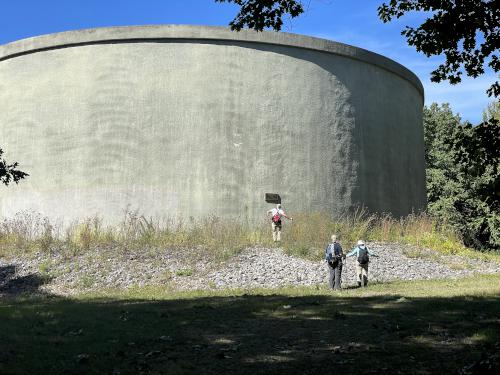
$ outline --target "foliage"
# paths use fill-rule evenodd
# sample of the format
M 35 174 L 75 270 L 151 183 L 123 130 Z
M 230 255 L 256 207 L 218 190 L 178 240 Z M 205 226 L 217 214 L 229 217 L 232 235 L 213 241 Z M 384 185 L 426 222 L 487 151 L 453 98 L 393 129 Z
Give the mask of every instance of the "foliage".
M 304 11 L 301 2 L 296 0 L 214 0 L 223 4 L 224 2 L 233 3 L 240 6 L 240 10 L 234 20 L 230 22 L 231 29 L 238 31 L 245 27 L 259 31 L 263 31 L 266 27 L 276 31 L 280 31 L 283 24 L 283 16 L 288 15 L 292 18 L 296 17 Z
M 429 213 L 439 218 L 459 231 L 466 245 L 478 248 L 500 248 L 500 124 L 493 116 L 474 128 L 470 123 L 461 123 L 459 116 L 453 114 L 448 104 L 440 106 L 433 104 L 424 110 L 424 124 L 427 171 L 428 209 Z
M 475 78 L 484 73 L 486 63 L 495 72 L 500 71 L 500 62 L 498 57 L 495 53 L 498 47 L 499 39 L 498 19 L 500 18 L 500 10 L 496 0 L 468 1 L 436 0 L 391 0 L 387 3 L 383 3 L 378 9 L 379 18 L 385 23 L 402 16 L 413 11 L 430 13 L 429 17 L 417 28 L 407 26 L 402 33 L 406 38 L 409 45 L 428 56 L 436 56 L 444 54 L 446 61 L 431 73 L 431 81 L 436 82 L 447 80 L 453 84 L 460 82 L 463 69 L 470 76 Z M 298 16 L 305 11 L 300 1 L 296 0 L 214 0 L 218 2 L 234 3 L 240 7 L 239 13 L 230 23 L 231 29 L 238 31 L 245 27 L 259 31 L 269 28 L 279 32 L 283 24 L 283 16 L 288 15 L 293 18 Z M 487 91 L 489 95 L 497 97 L 500 92 L 500 87 L 497 80 Z
M 17 184 L 19 180 L 23 179 L 28 176 L 28 174 L 17 169 L 19 163 L 15 162 L 10 164 L 2 158 L 3 151 L 0 147 L 0 182 L 5 185 L 9 185 L 9 183 L 14 182 Z
M 387 3 L 383 3 L 378 9 L 380 19 L 384 22 L 388 22 L 395 18 L 399 18 L 412 11 L 431 12 L 431 16 L 417 28 L 407 26 L 401 33 L 406 37 L 408 44 L 429 57 L 445 54 L 445 62 L 439 65 L 437 69 L 431 72 L 431 80 L 436 83 L 447 79 L 452 85 L 461 82 L 461 76 L 464 69 L 468 76 L 475 78 L 484 73 L 486 63 L 495 72 L 500 71 L 500 62 L 495 52 L 498 51 L 499 35 L 498 21 L 500 17 L 500 9 L 496 0 L 471 1 L 433 0 L 391 0 Z M 500 93 L 500 87 L 497 80 L 487 91 L 489 95 L 497 97 Z
M 483 112 L 483 122 L 487 122 L 493 119 L 500 121 L 500 100 L 496 100 L 488 104 L 487 108 Z

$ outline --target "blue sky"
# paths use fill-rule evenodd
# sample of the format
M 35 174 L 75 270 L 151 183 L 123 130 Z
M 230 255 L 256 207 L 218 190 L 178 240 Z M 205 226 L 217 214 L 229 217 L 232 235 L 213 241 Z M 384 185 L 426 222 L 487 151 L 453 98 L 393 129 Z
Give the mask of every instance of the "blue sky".
M 454 111 L 459 113 L 463 119 L 475 123 L 481 122 L 483 108 L 492 100 L 484 92 L 495 79 L 494 73 L 489 71 L 478 79 L 464 79 L 461 84 L 453 86 L 446 83 L 435 84 L 430 82 L 430 73 L 443 59 L 439 57 L 427 58 L 407 45 L 400 32 L 407 25 L 416 26 L 424 19 L 424 15 L 414 13 L 385 25 L 377 18 L 377 7 L 385 0 L 303 0 L 307 12 L 296 19 L 287 21 L 283 31 L 325 38 L 364 48 L 388 57 L 404 65 L 418 75 L 425 87 L 426 105 L 434 102 L 443 103 L 448 102 Z M 188 24 L 226 26 L 238 11 L 236 6 L 228 4 L 219 4 L 211 0 L 18 0 L 16 1 L 3 1 L 0 7 L 0 44 L 44 34 L 86 28 L 110 26 L 157 24 Z

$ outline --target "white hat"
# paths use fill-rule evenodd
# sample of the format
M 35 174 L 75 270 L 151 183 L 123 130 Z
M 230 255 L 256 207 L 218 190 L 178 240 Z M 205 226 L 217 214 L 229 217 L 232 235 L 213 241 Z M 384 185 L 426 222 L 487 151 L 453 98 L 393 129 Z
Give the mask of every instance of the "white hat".
M 357 245 L 359 246 L 363 245 L 364 247 L 365 244 L 363 240 L 358 240 Z
M 335 234 L 331 236 L 331 239 L 334 243 L 337 239 L 337 236 Z

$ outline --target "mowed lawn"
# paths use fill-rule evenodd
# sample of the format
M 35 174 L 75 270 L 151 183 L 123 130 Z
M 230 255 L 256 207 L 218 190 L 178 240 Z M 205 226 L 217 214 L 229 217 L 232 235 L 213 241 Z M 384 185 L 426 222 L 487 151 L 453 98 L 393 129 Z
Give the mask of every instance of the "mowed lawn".
M 269 374 L 276 373 L 297 374 L 348 373 L 455 374 L 464 367 L 474 365 L 468 371 L 486 373 L 479 360 L 494 356 L 499 349 L 500 333 L 500 275 L 491 275 L 459 280 L 405 282 L 371 285 L 367 288 L 333 292 L 325 288 L 291 288 L 275 290 L 248 290 L 174 293 L 158 288 L 136 288 L 123 291 L 109 291 L 69 298 L 49 296 L 0 297 L 0 374 L 223 374 Z

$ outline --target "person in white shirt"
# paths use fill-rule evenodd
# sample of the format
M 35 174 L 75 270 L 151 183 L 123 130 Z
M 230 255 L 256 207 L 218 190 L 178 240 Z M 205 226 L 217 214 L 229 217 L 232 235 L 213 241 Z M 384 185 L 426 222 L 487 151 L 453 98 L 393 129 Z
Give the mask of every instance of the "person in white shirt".
M 269 210 L 267 211 L 267 215 L 271 217 L 272 231 L 273 241 L 278 243 L 281 239 L 282 220 L 282 216 L 292 221 L 294 219 L 291 217 L 287 216 L 287 215 L 283 209 L 282 210 L 281 204 L 277 204 L 277 207 Z

